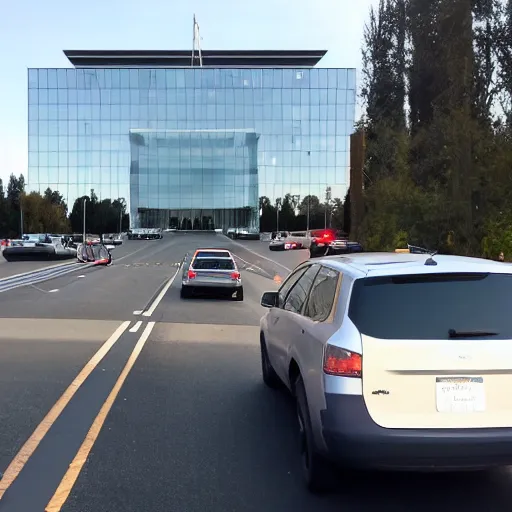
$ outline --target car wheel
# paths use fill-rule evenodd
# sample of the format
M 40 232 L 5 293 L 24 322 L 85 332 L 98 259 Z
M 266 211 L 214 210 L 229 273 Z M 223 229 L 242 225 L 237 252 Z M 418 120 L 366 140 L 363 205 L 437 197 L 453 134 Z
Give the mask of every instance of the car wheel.
M 333 475 L 327 463 L 315 450 L 314 441 L 308 407 L 306 393 L 302 377 L 300 374 L 295 383 L 296 408 L 299 434 L 299 445 L 301 457 L 303 475 L 307 486 L 310 491 L 316 493 L 322 493 L 331 490 L 332 486 L 332 479 Z
M 180 290 L 180 298 L 185 299 L 190 298 L 191 294 L 191 290 L 188 288 L 182 286 Z
M 265 341 L 262 334 L 260 337 L 261 360 L 263 381 L 268 387 L 272 389 L 278 389 L 281 385 L 281 381 L 279 377 L 273 368 L 269 359 Z
M 241 287 L 236 289 L 235 294 L 234 300 L 239 301 L 243 301 L 244 299 L 244 294 L 243 287 Z

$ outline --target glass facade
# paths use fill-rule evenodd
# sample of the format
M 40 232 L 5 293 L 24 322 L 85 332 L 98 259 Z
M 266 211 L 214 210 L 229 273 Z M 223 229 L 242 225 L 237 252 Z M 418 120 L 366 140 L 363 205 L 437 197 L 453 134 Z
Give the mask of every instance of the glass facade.
M 125 197 L 130 209 L 132 227 L 164 227 L 225 228 L 233 226 L 258 226 L 258 197 L 266 196 L 272 201 L 287 194 L 304 196 L 311 194 L 323 199 L 326 187 L 331 187 L 332 197 L 343 197 L 348 186 L 349 166 L 349 135 L 353 130 L 356 94 L 355 69 L 302 68 L 246 69 L 187 68 L 165 69 L 136 68 L 28 69 L 29 105 L 28 135 L 29 155 L 28 189 L 43 192 L 48 186 L 63 194 L 71 207 L 76 198 L 94 191 L 100 199 Z

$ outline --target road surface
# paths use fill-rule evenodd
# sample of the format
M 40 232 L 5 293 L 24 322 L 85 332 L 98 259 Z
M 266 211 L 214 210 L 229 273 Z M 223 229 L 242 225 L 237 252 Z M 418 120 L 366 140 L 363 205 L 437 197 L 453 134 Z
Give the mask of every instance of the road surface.
M 0 485 L 0 512 L 56 512 L 129 512 L 133 511 L 192 512 L 281 512 L 286 510 L 323 512 L 392 510 L 423 512 L 509 510 L 512 497 L 512 478 L 507 470 L 486 474 L 415 475 L 390 473 L 351 474 L 340 482 L 340 491 L 319 498 L 308 493 L 302 484 L 296 443 L 293 405 L 285 393 L 269 391 L 261 381 L 257 326 L 264 309 L 258 304 L 262 291 L 275 289 L 286 272 L 308 256 L 305 251 L 272 253 L 260 242 L 235 243 L 220 235 L 172 234 L 159 241 L 128 241 L 114 251 L 116 258 L 112 267 L 85 268 L 39 284 L 0 293 L 0 472 L 4 475 Z M 240 258 L 246 295 L 243 302 L 209 299 L 179 300 L 179 277 L 170 284 L 186 252 L 209 244 L 229 248 Z

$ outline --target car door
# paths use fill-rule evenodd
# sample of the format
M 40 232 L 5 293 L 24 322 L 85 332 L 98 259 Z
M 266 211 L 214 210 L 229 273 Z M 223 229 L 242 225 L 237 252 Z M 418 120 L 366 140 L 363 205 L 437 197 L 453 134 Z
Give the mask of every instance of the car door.
M 315 278 L 299 321 L 300 331 L 288 346 L 288 359 L 295 358 L 301 370 L 311 412 L 312 422 L 316 418 L 320 418 L 320 410 L 325 407 L 325 401 L 322 382 L 323 376 L 323 361 L 325 345 L 339 327 L 334 322 L 342 281 L 342 274 L 336 270 L 323 265 Z
M 294 284 L 289 292 L 279 313 L 279 321 L 274 324 L 274 346 L 277 365 L 280 369 L 279 375 L 286 383 L 287 382 L 289 361 L 288 357 L 291 343 L 300 335 L 301 329 L 301 316 L 303 307 L 307 300 L 308 295 L 316 275 L 322 266 L 318 264 L 309 265 L 307 269 Z
M 277 337 L 276 339 L 277 328 L 282 317 L 282 310 L 288 294 L 293 286 L 298 280 L 308 269 L 310 265 L 303 265 L 294 270 L 284 281 L 278 291 L 278 303 L 276 307 L 271 308 L 267 314 L 267 325 L 268 329 L 266 333 L 266 343 L 268 356 L 272 365 L 278 374 L 281 374 L 279 369 L 277 368 L 278 362 L 276 343 Z

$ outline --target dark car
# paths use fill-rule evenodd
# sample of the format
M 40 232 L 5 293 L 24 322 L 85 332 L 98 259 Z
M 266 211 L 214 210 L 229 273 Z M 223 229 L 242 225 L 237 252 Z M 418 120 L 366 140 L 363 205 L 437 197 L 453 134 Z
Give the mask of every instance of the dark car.
M 345 232 L 333 229 L 325 229 L 321 230 L 316 230 L 311 232 L 310 257 L 313 258 L 323 256 L 363 252 L 363 247 L 359 242 L 349 241 Z

